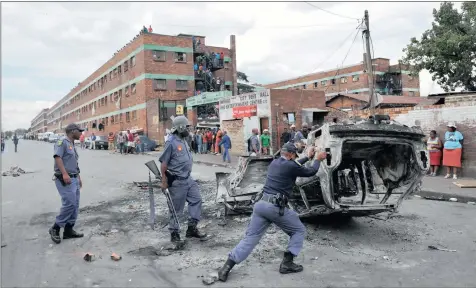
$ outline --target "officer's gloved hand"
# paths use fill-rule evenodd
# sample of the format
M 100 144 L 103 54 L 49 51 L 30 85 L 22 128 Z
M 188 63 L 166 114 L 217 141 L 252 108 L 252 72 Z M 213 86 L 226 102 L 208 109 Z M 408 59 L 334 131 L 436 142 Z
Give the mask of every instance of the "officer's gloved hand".
M 327 153 L 325 152 L 321 152 L 316 155 L 316 159 L 319 161 L 322 161 L 326 159 L 327 157 Z

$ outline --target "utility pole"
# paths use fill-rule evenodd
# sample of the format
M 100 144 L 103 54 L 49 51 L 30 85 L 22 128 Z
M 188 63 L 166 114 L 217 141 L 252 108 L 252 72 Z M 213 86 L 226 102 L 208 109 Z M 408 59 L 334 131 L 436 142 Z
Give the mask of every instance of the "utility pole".
M 365 36 L 366 52 L 366 58 L 367 70 L 369 90 L 370 100 L 369 98 L 370 107 L 372 110 L 372 114 L 374 114 L 374 109 L 377 103 L 376 102 L 375 94 L 374 90 L 373 71 L 372 58 L 370 46 L 370 38 L 369 19 L 368 10 L 365 10 L 364 21 L 365 26 L 363 30 L 364 38 Z

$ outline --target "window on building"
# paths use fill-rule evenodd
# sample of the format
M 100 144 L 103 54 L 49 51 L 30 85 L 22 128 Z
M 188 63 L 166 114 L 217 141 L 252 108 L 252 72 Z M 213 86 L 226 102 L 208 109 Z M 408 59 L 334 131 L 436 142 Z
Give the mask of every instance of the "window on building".
M 117 68 L 118 72 L 118 74 L 122 74 L 122 68 L 120 64 Z
M 415 78 L 413 76 L 409 74 L 408 76 L 408 80 L 411 81 Z
M 353 83 L 354 82 L 358 82 L 359 80 L 359 75 L 353 75 L 352 78 Z
M 318 87 L 318 82 L 314 82 L 313 84 L 315 89 L 316 88 Z
M 122 90 L 121 88 L 118 92 L 119 98 L 123 97 L 122 96 Z
M 110 102 L 114 102 L 113 93 L 111 93 L 110 96 Z
M 415 96 L 415 92 L 413 91 L 409 91 L 409 95 L 410 97 L 414 97 Z
M 118 70 L 116 67 L 113 71 L 113 76 L 114 78 L 118 76 L 117 75 Z
M 336 79 L 331 79 L 331 84 L 334 85 L 336 84 Z
M 136 61 L 135 56 L 132 56 L 130 59 L 130 67 L 134 67 L 136 65 Z
M 186 53 L 180 52 L 175 52 L 175 62 L 181 62 L 186 63 L 187 61 L 186 57 Z
M 109 118 L 107 117 L 105 117 L 104 120 L 104 124 L 106 127 L 109 123 L 108 122 Z
M 116 92 L 118 91 L 114 92 L 114 101 L 115 103 L 118 99 L 118 92 Z
M 326 86 L 327 82 L 327 80 L 323 80 L 322 82 L 321 80 L 321 86 Z
M 154 79 L 153 84 L 153 89 L 156 90 L 166 90 L 167 88 L 166 80 L 164 79 Z
M 124 89 L 125 96 L 128 97 L 129 95 L 129 86 L 126 86 Z
M 283 119 L 285 123 L 290 124 L 295 124 L 296 121 L 295 117 L 295 113 L 291 112 L 287 112 L 289 113 L 283 113 Z
M 114 124 L 115 121 L 113 120 L 115 120 L 114 117 L 115 116 L 110 116 L 110 120 L 111 124 Z
M 188 90 L 188 81 L 186 80 L 176 80 L 176 90 Z
M 114 115 L 114 121 L 115 123 L 119 123 L 119 115 Z
M 101 106 L 104 106 L 105 105 L 104 98 L 103 99 L 102 97 L 100 102 Z
M 166 61 L 166 53 L 165 51 L 153 50 L 152 52 L 152 56 L 154 61 Z
M 347 77 L 341 77 L 340 80 L 341 83 L 347 83 Z
M 119 122 L 122 123 L 123 122 L 122 113 L 120 113 L 119 116 Z
M 104 97 L 105 105 L 109 104 L 108 103 L 108 97 L 106 96 Z
M 137 118 L 137 111 L 132 111 L 132 120 L 136 120 Z
M 302 84 L 302 89 L 306 89 L 306 84 L 304 84 L 303 86 Z
M 123 65 L 124 65 L 124 72 L 128 71 L 128 61 L 125 61 Z
M 126 112 L 126 122 L 130 122 L 130 112 Z
M 136 84 L 134 83 L 135 84 L 131 84 L 131 94 L 135 94 L 136 92 Z

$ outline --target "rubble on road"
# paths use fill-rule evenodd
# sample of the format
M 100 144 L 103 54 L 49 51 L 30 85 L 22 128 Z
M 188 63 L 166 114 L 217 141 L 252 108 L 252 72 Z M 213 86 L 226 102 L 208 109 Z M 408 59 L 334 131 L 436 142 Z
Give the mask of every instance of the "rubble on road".
M 2 176 L 8 176 L 17 177 L 21 175 L 21 174 L 25 174 L 27 173 L 26 171 L 22 169 L 17 166 L 12 166 L 9 171 L 2 172 Z
M 87 252 L 83 258 L 85 261 L 90 262 L 94 261 L 95 259 L 95 258 L 94 254 L 88 253 Z

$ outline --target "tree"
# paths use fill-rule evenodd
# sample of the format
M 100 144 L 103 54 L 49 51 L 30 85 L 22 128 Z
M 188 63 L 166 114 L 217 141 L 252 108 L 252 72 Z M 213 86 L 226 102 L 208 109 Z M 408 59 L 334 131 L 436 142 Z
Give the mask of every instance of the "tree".
M 412 65 L 412 74 L 416 74 L 425 68 L 432 74 L 433 81 L 436 81 L 446 92 L 453 91 L 457 88 L 463 88 L 469 91 L 476 91 L 476 2 L 463 2 L 461 8 L 461 12 L 454 8 L 453 3 L 449 2 L 443 2 L 438 10 L 434 8 L 433 13 L 434 20 L 432 23 L 432 28 L 425 31 L 422 35 L 420 41 L 413 37 L 407 47 L 403 49 L 404 54 L 403 63 Z
M 252 86 L 251 85 L 247 85 L 244 83 L 238 83 L 238 95 L 241 94 L 255 92 L 256 89 Z M 237 79 L 243 82 L 249 83 L 248 77 L 245 73 L 237 71 Z

